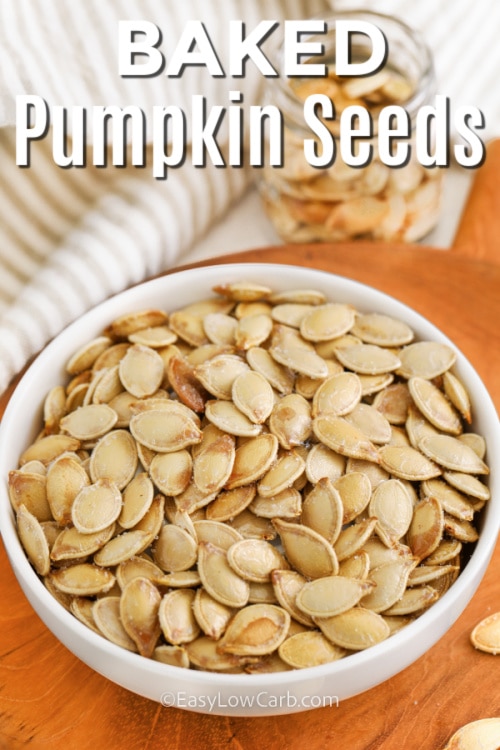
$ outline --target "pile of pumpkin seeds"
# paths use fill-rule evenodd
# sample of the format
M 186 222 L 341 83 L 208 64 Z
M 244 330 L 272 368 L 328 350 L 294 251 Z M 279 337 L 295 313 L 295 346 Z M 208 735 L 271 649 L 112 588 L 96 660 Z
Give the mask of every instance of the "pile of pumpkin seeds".
M 361 313 L 349 304 L 327 300 L 321 292 L 307 289 L 276 293 L 260 284 L 244 282 L 215 286 L 213 296 L 169 313 L 156 309 L 138 310 L 114 320 L 101 334 L 76 351 L 67 364 L 68 384 L 54 386 L 44 399 L 42 430 L 9 475 L 9 490 L 21 541 L 33 567 L 57 600 L 94 631 L 126 649 L 171 665 L 214 671 L 258 673 L 308 667 L 330 662 L 379 643 L 426 611 L 455 581 L 478 535 L 476 516 L 489 498 L 485 439 L 471 431 L 471 399 L 454 369 L 456 354 L 447 344 L 418 340 L 406 323 L 379 312 Z

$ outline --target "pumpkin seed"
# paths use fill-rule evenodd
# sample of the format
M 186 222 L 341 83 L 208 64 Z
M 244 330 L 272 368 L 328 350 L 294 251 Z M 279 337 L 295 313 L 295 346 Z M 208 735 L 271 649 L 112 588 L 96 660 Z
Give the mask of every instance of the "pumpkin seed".
M 430 554 L 436 550 L 442 539 L 444 527 L 444 516 L 442 508 L 438 500 L 434 497 L 424 498 L 424 499 L 418 503 L 414 509 L 413 516 L 407 535 L 407 542 L 415 558 L 419 560 L 427 558 Z
M 283 609 L 275 605 L 263 604 L 252 604 L 237 612 L 229 623 L 224 634 L 218 643 L 218 651 L 243 656 L 255 656 L 268 654 L 277 649 L 286 637 L 290 622 L 290 615 Z
M 318 631 L 308 631 L 303 633 L 298 633 L 287 639 L 279 646 L 278 651 L 280 658 L 287 664 L 296 669 L 304 668 L 326 664 L 341 658 L 346 655 L 346 651 L 333 644 Z
M 71 524 L 71 511 L 74 500 L 83 487 L 90 485 L 89 475 L 78 461 L 70 456 L 61 456 L 48 467 L 46 482 L 46 496 L 54 519 L 62 526 Z
M 116 570 L 116 578 L 119 586 L 123 590 L 128 582 L 138 577 L 145 578 L 155 583 L 163 577 L 163 571 L 147 557 L 141 556 L 134 556 L 129 559 L 119 564 Z
M 474 627 L 471 634 L 471 642 L 476 649 L 495 655 L 500 653 L 500 613 L 495 613 L 485 618 Z
M 162 359 L 158 353 L 149 347 L 138 344 L 133 344 L 126 352 L 119 364 L 119 373 L 120 379 L 125 389 L 130 393 L 138 398 L 142 398 L 154 394 L 161 385 L 164 374 L 164 364 Z
M 280 393 L 285 395 L 291 393 L 294 381 L 294 375 L 288 368 L 281 365 L 273 359 L 266 349 L 259 347 L 252 347 L 246 351 L 246 358 L 248 363 L 253 370 L 261 374 L 270 384 L 274 388 Z
M 73 452 L 78 450 L 81 444 L 81 440 L 62 434 L 54 434 L 39 439 L 25 450 L 21 455 L 19 461 L 19 466 L 34 460 L 42 462 L 45 466 L 49 464 L 62 454 L 66 452 Z
M 184 449 L 183 450 L 166 453 L 155 454 L 149 467 L 149 474 L 156 487 L 164 494 L 168 497 L 178 496 L 185 491 L 191 479 L 192 473 L 192 460 L 191 455 L 188 450 Z
M 169 572 L 177 572 L 187 570 L 195 564 L 197 559 L 197 543 L 189 533 L 179 526 L 172 524 L 167 524 L 162 527 L 158 538 L 154 546 L 154 562 L 163 570 Z
M 120 615 L 120 596 L 104 596 L 92 603 L 92 614 L 94 622 L 99 632 L 110 641 L 130 651 L 137 651 L 136 643 L 128 634 L 123 626 Z
M 193 606 L 193 613 L 199 626 L 205 635 L 217 640 L 222 636 L 233 614 L 233 610 L 217 601 L 203 588 L 196 589 L 196 591 L 192 606 Z
M 234 464 L 236 451 L 234 438 L 228 434 L 224 434 L 212 442 L 206 447 L 198 451 L 193 461 L 193 480 L 197 488 L 203 493 L 208 494 L 219 491 L 230 477 Z
M 319 387 L 314 394 L 312 406 L 312 416 L 325 415 L 343 416 L 351 412 L 359 404 L 362 394 L 361 382 L 355 373 L 343 372 L 327 378 Z
M 93 561 L 99 566 L 103 568 L 112 567 L 119 564 L 144 551 L 149 545 L 151 541 L 151 533 L 138 529 L 133 529 L 124 532 L 114 537 L 104 544 L 94 556 Z
M 404 536 L 408 530 L 413 516 L 413 504 L 412 499 L 402 482 L 396 479 L 390 479 L 380 484 L 374 490 L 367 510 L 371 516 L 377 517 L 377 530 L 382 533 L 382 538 L 387 541 L 389 546 Z
M 399 357 L 389 350 L 373 344 L 360 344 L 338 349 L 337 353 L 337 357 L 343 365 L 354 372 L 366 375 L 379 375 L 397 370 L 401 364 Z
M 370 501 L 372 489 L 370 481 L 365 473 L 354 471 L 341 476 L 334 480 L 333 486 L 339 493 L 343 509 L 342 525 L 348 524 L 361 514 L 368 505 Z
M 136 645 L 139 652 L 142 656 L 151 657 L 153 653 L 160 635 L 160 626 L 158 618 L 161 596 L 156 586 L 147 579 L 138 577 L 131 580 L 122 591 L 119 608 L 121 621 L 126 632 Z
M 375 612 L 379 613 L 387 610 L 400 600 L 405 590 L 410 572 L 415 566 L 415 561 L 407 558 L 401 558 L 396 561 L 385 563 L 375 568 L 370 570 L 370 580 L 375 584 L 375 588 L 364 596 L 362 600 L 362 606 Z
M 343 455 L 379 463 L 379 452 L 372 442 L 365 436 L 363 432 L 353 425 L 347 422 L 345 418 L 329 416 L 318 416 L 313 421 L 313 431 L 318 440 L 334 451 Z
M 404 425 L 408 417 L 408 410 L 412 401 L 407 384 L 398 382 L 389 385 L 380 390 L 375 396 L 373 403 L 373 407 L 379 411 L 387 420 L 391 425 Z
M 423 378 L 417 377 L 411 377 L 408 382 L 409 391 L 416 405 L 429 422 L 442 431 L 455 435 L 459 435 L 462 431 L 462 424 L 459 416 L 455 409 L 442 392 L 431 382 Z
M 54 386 L 49 392 L 44 400 L 43 411 L 43 421 L 45 434 L 53 434 L 59 432 L 60 423 L 61 419 L 66 415 L 66 393 L 63 386 Z
M 207 506 L 206 513 L 207 520 L 218 521 L 223 522 L 235 517 L 253 502 L 256 495 L 256 489 L 254 485 L 245 485 L 232 490 L 221 491 L 213 501 Z
M 377 522 L 377 518 L 367 518 L 356 522 L 341 531 L 335 543 L 334 548 L 337 559 L 340 562 L 352 556 L 362 549 L 372 534 L 376 526 Z
M 93 484 L 83 486 L 75 498 L 71 510 L 71 518 L 76 529 L 83 534 L 89 534 L 101 531 L 108 527 L 118 519 L 122 508 L 122 495 L 115 484 L 104 479 L 99 479 Z
M 222 431 L 229 433 L 230 435 L 251 437 L 259 435 L 262 430 L 261 426 L 252 422 L 246 415 L 241 412 L 233 402 L 222 400 L 209 400 L 205 406 L 205 415 L 208 420 Z
M 258 517 L 270 519 L 277 517 L 287 520 L 292 520 L 300 516 L 302 509 L 302 496 L 299 490 L 292 487 L 284 490 L 277 494 L 271 497 L 263 497 L 259 495 L 254 497 L 248 507 L 250 511 Z
M 204 408 L 208 396 L 207 392 L 201 383 L 195 375 L 194 367 L 184 358 L 178 355 L 175 355 L 169 358 L 166 368 L 166 372 L 168 381 L 182 403 L 191 409 L 196 412 L 202 412 Z
M 385 314 L 378 313 L 356 314 L 355 322 L 351 329 L 352 333 L 357 336 L 364 342 L 370 344 L 374 344 L 383 347 L 398 347 L 409 343 L 414 339 L 414 334 L 411 328 L 405 323 Z
M 158 614 L 161 630 L 167 642 L 173 645 L 179 645 L 195 640 L 199 635 L 201 631 L 193 611 L 193 606 L 196 594 L 192 589 L 176 589 L 164 595 L 159 606 Z
M 207 542 L 200 542 L 198 557 L 198 571 L 204 587 L 209 594 L 217 601 L 231 608 L 245 607 L 248 601 L 249 593 L 249 583 L 236 573 L 228 563 L 226 550 Z
M 249 440 L 236 449 L 235 457 L 232 472 L 226 485 L 227 489 L 234 489 L 243 485 L 252 484 L 262 477 L 275 461 L 278 449 L 278 440 L 273 434 L 262 434 Z
M 348 332 L 353 325 L 355 317 L 355 312 L 353 307 L 349 305 L 338 303 L 325 303 L 316 307 L 304 316 L 300 326 L 300 333 L 304 339 L 316 342 L 334 339 L 339 337 Z
M 229 525 L 221 522 L 207 519 L 195 521 L 194 525 L 198 541 L 212 544 L 214 546 L 226 550 L 236 542 L 243 539 L 243 535 Z
M 18 509 L 16 514 L 17 526 L 20 539 L 28 558 L 39 575 L 42 576 L 48 575 L 50 568 L 49 546 L 42 527 L 36 517 L 29 512 L 25 505 L 21 504 Z
M 420 481 L 432 478 L 441 475 L 441 470 L 438 465 L 427 457 L 411 446 L 398 446 L 388 445 L 380 448 L 379 453 L 381 466 L 391 474 L 401 479 L 405 479 L 411 481 Z
M 498 746 L 500 734 L 500 718 L 487 718 L 471 722 L 463 726 L 455 732 L 443 750 L 476 750 L 476 748 L 481 748 L 481 750 L 496 750 Z
M 167 314 L 163 311 L 156 309 L 147 309 L 124 314 L 116 318 L 106 329 L 106 333 L 113 338 L 126 338 L 131 334 L 141 329 L 153 326 L 166 324 L 168 318 Z
M 467 445 L 477 454 L 479 458 L 484 459 L 486 454 L 486 442 L 483 436 L 477 434 L 475 433 L 469 432 L 467 433 L 463 433 L 458 436 L 459 440 Z
M 74 527 L 69 527 L 62 530 L 58 535 L 52 547 L 50 554 L 50 559 L 56 562 L 67 560 L 78 560 L 83 559 L 95 553 L 111 540 L 115 531 L 115 524 L 113 524 L 99 532 L 82 534 Z
M 446 471 L 443 474 L 443 478 L 453 487 L 465 494 L 483 501 L 489 500 L 491 495 L 488 487 L 476 477 L 470 474 L 466 474 L 462 472 Z
M 356 606 L 346 612 L 330 617 L 318 618 L 317 623 L 321 631 L 330 642 L 342 648 L 354 651 L 363 650 L 385 640 L 390 634 L 390 628 L 381 615 L 361 606 Z
M 321 443 L 317 443 L 310 448 L 307 455 L 305 471 L 307 478 L 311 484 L 316 484 L 321 478 L 328 478 L 334 481 L 343 475 L 346 467 L 346 459 L 338 453 Z
M 472 506 L 465 496 L 442 480 L 438 479 L 424 481 L 421 486 L 421 490 L 424 496 L 433 496 L 438 499 L 444 511 L 449 514 L 463 520 L 471 521 L 474 515 L 474 511 Z
M 267 420 L 273 410 L 274 404 L 274 394 L 271 386 L 265 377 L 256 371 L 249 370 L 237 376 L 232 385 L 231 395 L 233 401 L 237 408 L 253 422 L 257 424 L 261 424 Z
M 242 302 L 249 302 L 266 299 L 271 295 L 272 290 L 267 286 L 247 281 L 242 282 L 236 282 L 224 284 L 220 284 L 213 287 L 213 291 L 233 301 Z
M 361 551 L 348 558 L 345 559 L 339 563 L 339 575 L 341 576 L 363 580 L 367 579 L 370 567 L 370 559 L 368 553 L 364 550 Z
M 69 608 L 71 613 L 82 623 L 100 635 L 102 634 L 96 624 L 93 614 L 93 608 L 94 602 L 92 599 L 85 597 L 73 597 L 70 602 Z
M 106 480 L 113 482 L 120 490 L 125 488 L 136 472 L 138 461 L 137 447 L 133 438 L 127 430 L 120 429 L 111 431 L 99 440 L 92 451 L 89 466 L 91 481 Z
M 311 617 L 296 606 L 296 598 L 298 594 L 307 581 L 307 579 L 295 570 L 279 570 L 277 569 L 272 571 L 271 576 L 272 586 L 278 602 L 290 615 L 294 621 L 300 623 L 306 627 L 314 627 L 314 623 Z
M 66 568 L 62 568 L 51 572 L 50 579 L 57 589 L 64 593 L 79 596 L 91 596 L 103 593 L 107 593 L 113 586 L 115 582 L 115 576 L 108 570 L 103 569 L 89 563 L 79 563 Z
M 107 350 L 113 341 L 107 336 L 98 336 L 82 346 L 71 356 L 66 365 L 66 371 L 70 374 L 75 375 L 91 368 L 100 355 Z
M 156 647 L 153 653 L 152 658 L 156 661 L 172 666 L 182 668 L 189 668 L 190 664 L 189 661 L 189 657 L 185 648 L 178 646 L 161 645 Z
M 269 352 L 275 361 L 297 373 L 303 374 L 313 378 L 325 378 L 328 374 L 328 368 L 324 359 L 317 355 L 312 344 L 302 338 L 296 330 L 280 324 L 276 324 L 273 331 Z
M 276 436 L 280 444 L 284 449 L 289 450 L 298 445 L 305 443 L 310 437 L 312 429 L 311 407 L 304 397 L 296 393 L 282 396 L 274 407 L 269 418 L 269 428 L 272 434 Z
M 354 607 L 362 598 L 372 591 L 374 587 L 373 583 L 337 575 L 320 578 L 306 583 L 297 594 L 295 602 L 297 607 L 306 614 L 314 618 L 329 617 L 340 614 Z
M 172 413 L 166 417 L 162 410 L 153 410 L 135 414 L 130 421 L 130 430 L 134 438 L 141 444 L 154 451 L 161 452 L 175 452 L 194 444 L 201 442 L 202 433 L 190 419 L 184 415 Z
M 227 551 L 227 560 L 232 569 L 242 578 L 250 582 L 261 583 L 267 582 L 271 580 L 271 574 L 274 569 L 286 569 L 288 565 L 287 561 L 275 547 L 265 540 L 253 539 L 244 539 L 232 545 Z
M 447 435 L 437 434 L 424 437 L 420 440 L 419 447 L 424 454 L 433 461 L 447 469 L 464 473 L 479 474 L 489 474 L 489 468 L 470 447 L 463 442 L 454 437 Z
M 123 492 L 123 505 L 118 520 L 121 527 L 125 529 L 129 529 L 135 526 L 144 516 L 151 506 L 154 496 L 154 487 L 152 481 L 144 471 L 135 476 L 127 486 Z
M 305 463 L 300 454 L 294 451 L 288 451 L 283 453 L 277 459 L 273 466 L 269 469 L 259 481 L 257 487 L 258 494 L 263 497 L 273 497 L 286 489 L 291 487 L 295 480 L 301 476 L 305 468 Z
M 143 328 L 133 333 L 129 334 L 128 339 L 130 342 L 155 349 L 167 346 L 177 341 L 177 335 L 166 325 L 157 325 Z
M 247 315 L 239 320 L 238 324 L 235 330 L 235 344 L 238 349 L 244 351 L 260 345 L 266 341 L 270 335 L 273 327 L 273 323 L 271 317 L 266 313 Z
M 391 616 L 398 616 L 411 614 L 425 609 L 435 602 L 439 597 L 438 591 L 429 586 L 415 586 L 405 590 L 399 600 L 389 608 L 384 611 L 384 615 Z
M 360 403 L 351 411 L 345 415 L 345 420 L 361 431 L 372 443 L 379 444 L 389 443 L 392 436 L 392 430 L 389 421 L 374 407 L 364 403 Z
M 321 478 L 309 493 L 304 500 L 302 506 L 301 523 L 316 531 L 333 545 L 337 539 L 342 527 L 344 510 L 341 496 L 329 478 Z
M 209 393 L 219 399 L 230 400 L 232 397 L 232 390 L 233 384 L 237 377 L 242 374 L 249 371 L 249 367 L 247 363 L 237 355 L 231 354 L 220 354 L 197 366 L 194 371 L 197 379 L 199 380 Z
M 397 371 L 398 374 L 407 379 L 414 377 L 419 377 L 431 380 L 441 375 L 452 367 L 456 359 L 456 353 L 446 344 L 437 342 L 425 341 L 412 343 L 402 348 L 399 354 L 401 364 Z
M 338 562 L 333 546 L 314 530 L 307 527 L 280 519 L 274 519 L 273 524 L 279 535 L 285 551 L 286 558 L 295 570 L 309 578 L 319 578 L 330 575 L 336 575 L 338 571 Z

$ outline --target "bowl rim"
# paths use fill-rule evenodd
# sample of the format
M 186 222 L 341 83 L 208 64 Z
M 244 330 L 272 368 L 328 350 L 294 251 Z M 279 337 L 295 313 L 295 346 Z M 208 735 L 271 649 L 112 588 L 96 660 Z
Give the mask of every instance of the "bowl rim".
M 9 401 L 0 425 L 0 528 L 9 559 L 17 579 L 39 617 L 52 630 L 40 612 L 56 606 L 54 616 L 71 633 L 96 652 L 115 658 L 152 675 L 175 678 L 189 670 L 159 663 L 117 646 L 83 624 L 54 599 L 33 569 L 20 544 L 15 528 L 14 515 L 5 486 L 6 470 L 16 468 L 5 466 L 3 445 L 8 442 L 9 431 L 15 426 L 18 405 L 25 397 L 40 368 L 47 367 L 55 350 L 68 341 L 74 332 L 89 328 L 104 328 L 104 315 L 108 322 L 116 315 L 113 311 L 125 305 L 124 311 L 130 309 L 129 302 L 139 309 L 145 306 L 138 302 L 145 290 L 157 290 L 195 276 L 203 277 L 208 293 L 221 277 L 227 282 L 258 277 L 259 283 L 263 283 L 262 276 L 272 269 L 288 279 L 282 288 L 295 289 L 289 275 L 315 280 L 331 288 L 330 295 L 335 294 L 335 286 L 340 285 L 349 293 L 355 290 L 360 296 L 368 295 L 370 306 L 380 305 L 385 313 L 388 303 L 392 314 L 400 314 L 418 320 L 418 329 L 429 331 L 433 338 L 449 345 L 457 352 L 457 360 L 468 382 L 473 382 L 482 402 L 482 411 L 492 414 L 488 421 L 491 431 L 488 453 L 500 453 L 500 427 L 492 399 L 476 370 L 457 346 L 426 317 L 393 296 L 359 281 L 318 269 L 288 264 L 241 262 L 179 269 L 140 283 L 103 301 L 68 325 L 43 349 L 19 381 Z M 258 675 L 259 685 L 269 688 L 292 687 L 308 678 L 340 678 L 354 666 L 370 668 L 372 664 L 396 651 L 400 653 L 421 633 L 433 628 L 441 633 L 433 643 L 440 639 L 467 606 L 483 576 L 492 554 L 500 528 L 500 511 L 496 517 L 488 509 L 494 505 L 493 493 L 487 510 L 488 522 L 457 580 L 444 595 L 414 621 L 382 642 L 334 662 L 298 670 Z M 257 675 L 216 673 L 190 669 L 189 679 L 201 687 L 226 687 L 254 690 Z M 426 645 L 416 658 L 414 652 L 393 675 L 418 659 L 430 647 Z M 496 487 L 498 480 L 494 474 L 488 478 Z M 467 602 L 459 603 L 465 592 L 468 592 Z M 69 649 L 76 653 L 69 644 L 57 636 Z M 497 491 L 500 505 L 500 486 Z M 422 336 L 417 329 L 417 339 Z

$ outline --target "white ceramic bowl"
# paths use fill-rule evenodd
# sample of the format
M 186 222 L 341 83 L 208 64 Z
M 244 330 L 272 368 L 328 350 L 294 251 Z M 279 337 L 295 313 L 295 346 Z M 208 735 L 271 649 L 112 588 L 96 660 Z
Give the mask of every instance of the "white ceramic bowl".
M 350 302 L 362 311 L 378 311 L 397 317 L 411 325 L 419 339 L 429 339 L 453 345 L 439 330 L 417 313 L 393 298 L 359 283 L 323 272 L 290 266 L 259 264 L 236 264 L 183 271 L 139 285 L 104 302 L 69 326 L 41 353 L 20 382 L 9 403 L 0 428 L 0 527 L 11 565 L 26 596 L 41 619 L 65 646 L 94 670 L 129 690 L 156 701 L 203 713 L 250 716 L 290 713 L 333 704 L 365 691 L 390 678 L 415 661 L 440 639 L 466 607 L 483 577 L 495 545 L 500 523 L 500 475 L 494 465 L 489 480 L 492 497 L 485 508 L 479 540 L 469 561 L 449 591 L 413 623 L 378 645 L 333 663 L 308 669 L 263 675 L 220 674 L 170 667 L 127 651 L 109 642 L 86 627 L 64 609 L 45 588 L 30 565 L 19 542 L 6 487 L 7 472 L 17 466 L 20 455 L 39 430 L 43 399 L 50 388 L 65 379 L 64 364 L 77 347 L 99 333 L 115 317 L 131 310 L 157 306 L 170 310 L 208 296 L 214 284 L 246 279 L 266 284 L 277 290 L 297 288 L 315 288 L 324 292 L 330 300 Z M 473 429 L 486 437 L 490 465 L 500 453 L 500 430 L 495 408 L 481 380 L 469 362 L 458 350 L 456 370 L 471 395 L 474 409 Z

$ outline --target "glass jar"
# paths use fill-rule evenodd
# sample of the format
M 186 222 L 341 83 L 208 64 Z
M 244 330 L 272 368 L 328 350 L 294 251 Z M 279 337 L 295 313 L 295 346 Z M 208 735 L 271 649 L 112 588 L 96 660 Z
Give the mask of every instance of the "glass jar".
M 324 45 L 324 55 L 311 57 L 310 62 L 327 64 L 328 75 L 324 77 L 288 77 L 282 74 L 284 54 L 282 42 L 273 61 L 281 76 L 267 80 L 267 102 L 279 107 L 283 117 L 283 161 L 280 167 L 264 165 L 260 171 L 259 188 L 265 209 L 282 239 L 288 242 L 371 240 L 415 242 L 431 231 L 439 219 L 442 188 L 442 169 L 422 167 L 415 155 L 415 124 L 418 111 L 423 105 L 435 103 L 435 76 L 431 52 L 418 34 L 396 18 L 368 11 L 338 12 L 326 20 L 327 33 L 301 37 L 306 41 L 318 41 Z M 381 30 L 387 39 L 387 54 L 383 67 L 372 75 L 348 78 L 336 76 L 334 67 L 336 46 L 335 23 L 338 19 L 367 21 Z M 325 93 L 335 105 L 335 120 L 323 120 L 336 142 L 335 158 L 325 167 L 312 166 L 304 153 L 304 140 L 315 136 L 304 120 L 304 102 L 310 94 Z M 354 104 L 367 108 L 374 126 L 369 141 L 373 148 L 371 161 L 363 167 L 350 166 L 341 158 L 339 143 L 339 123 L 343 109 Z M 411 124 L 410 137 L 404 140 L 410 145 L 410 157 L 403 166 L 388 166 L 387 158 L 381 159 L 378 149 L 377 124 L 380 110 L 389 105 L 398 105 L 406 111 Z M 352 37 L 352 59 L 368 60 L 372 49 L 367 36 L 358 34 Z

